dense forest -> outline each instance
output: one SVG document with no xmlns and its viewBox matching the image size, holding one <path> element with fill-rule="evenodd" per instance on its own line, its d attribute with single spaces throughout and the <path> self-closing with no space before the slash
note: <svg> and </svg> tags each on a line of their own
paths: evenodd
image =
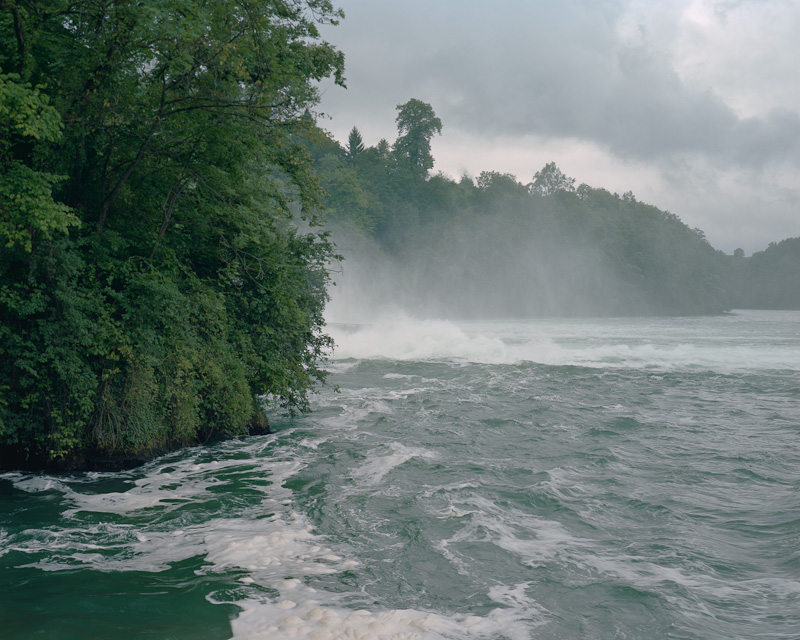
<svg viewBox="0 0 800 640">
<path fill-rule="evenodd" d="M 732 256 L 726 256 L 725 267 L 727 291 L 725 297 L 730 308 L 753 309 L 800 309 L 800 236 L 771 243 L 765 250 L 754 253 L 751 257 L 745 257 L 743 250 L 737 249 Z"/>
<path fill-rule="evenodd" d="M 712 314 L 736 307 L 800 308 L 800 239 L 785 240 L 751 257 L 724 255 L 671 212 L 570 179 L 550 162 L 524 184 L 512 175 L 487 170 L 476 177 L 432 175 L 431 140 L 444 126 L 430 105 L 414 98 L 397 107 L 397 140 L 366 147 L 355 126 L 344 146 L 320 129 L 311 110 L 317 100 L 316 81 L 330 76 L 343 85 L 343 55 L 321 39 L 316 24 L 341 18 L 328 0 L 246 4 L 228 0 L 123 4 L 93 0 L 6 3 L 0 13 L 0 369 L 0 466 L 86 466 L 135 461 L 174 447 L 266 430 L 265 406 L 306 411 L 308 392 L 324 379 L 323 360 L 331 347 L 323 315 L 332 277 L 342 270 L 370 302 L 431 315 L 463 317 L 569 315 Z"/>
<path fill-rule="evenodd" d="M 349 258 L 341 268 L 379 303 L 428 314 L 458 316 L 617 315 L 677 315 L 721 313 L 732 308 L 800 308 L 800 239 L 786 240 L 746 259 L 740 249 L 732 257 L 712 248 L 700 229 L 691 229 L 674 214 L 638 201 L 632 192 L 620 195 L 584 184 L 578 185 L 549 162 L 525 185 L 513 175 L 489 171 L 455 180 L 443 174 L 432 175 L 431 140 L 444 126 L 430 105 L 414 99 L 397 107 L 397 139 L 392 144 L 385 140 L 367 149 L 356 126 L 343 146 L 321 133 L 309 147 L 326 191 L 327 215 L 340 249 Z"/>
<path fill-rule="evenodd" d="M 322 327 L 331 245 L 314 227 L 322 193 L 301 140 L 311 123 L 305 113 L 318 99 L 314 82 L 329 76 L 343 84 L 343 55 L 320 39 L 317 24 L 341 18 L 328 0 L 247 4 L 230 0 L 121 3 L 98 0 L 33 1 L 3 4 L 0 14 L 0 359 L 0 465 L 16 466 L 100 464 L 104 459 L 137 459 L 169 448 L 266 429 L 265 402 L 300 411 L 307 407 L 306 392 L 325 376 L 319 360 L 331 344 Z"/>
</svg>

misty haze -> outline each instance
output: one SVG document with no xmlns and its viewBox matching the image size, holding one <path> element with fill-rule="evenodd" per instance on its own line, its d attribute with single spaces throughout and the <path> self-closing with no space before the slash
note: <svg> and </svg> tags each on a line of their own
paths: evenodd
<svg viewBox="0 0 800 640">
<path fill-rule="evenodd" d="M 492 318 L 559 316 L 621 316 L 718 314 L 735 307 L 800 310 L 800 238 L 788 239 L 747 258 L 741 248 L 729 255 L 712 247 L 701 229 L 690 229 L 677 215 L 639 201 L 631 191 L 621 195 L 584 184 L 577 185 L 552 162 L 537 170 L 526 185 L 512 175 L 486 170 L 474 178 L 464 173 L 458 181 L 442 173 L 432 175 L 431 141 L 444 127 L 430 104 L 413 98 L 397 107 L 398 135 L 393 144 L 382 139 L 376 147 L 365 147 L 359 128 L 353 127 L 344 146 L 322 133 L 309 148 L 322 175 L 329 228 L 344 262 L 330 266 L 336 274 L 329 320 L 389 306 L 423 317 Z"/>
</svg>

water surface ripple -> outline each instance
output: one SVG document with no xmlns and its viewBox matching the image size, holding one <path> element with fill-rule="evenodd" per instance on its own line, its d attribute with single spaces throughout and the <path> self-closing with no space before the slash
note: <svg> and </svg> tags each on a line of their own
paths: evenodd
<svg viewBox="0 0 800 640">
<path fill-rule="evenodd" d="M 537 321 L 458 323 L 404 319 L 382 324 L 331 326 L 339 347 L 330 369 L 340 392 L 322 390 L 309 417 L 274 420 L 275 434 L 188 450 L 125 473 L 64 476 L 7 473 L 0 476 L 0 614 L 4 638 L 292 638 L 326 640 L 461 638 L 792 639 L 800 634 L 800 312 L 739 312 L 716 318 Z"/>
</svg>

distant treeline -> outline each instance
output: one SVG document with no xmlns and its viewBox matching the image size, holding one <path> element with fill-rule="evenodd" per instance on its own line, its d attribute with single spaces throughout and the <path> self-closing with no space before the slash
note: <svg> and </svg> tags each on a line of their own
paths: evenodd
<svg viewBox="0 0 800 640">
<path fill-rule="evenodd" d="M 754 253 L 751 257 L 745 257 L 742 250 L 737 249 L 732 256 L 724 256 L 727 289 L 726 292 L 728 305 L 733 308 L 752 309 L 800 309 L 800 236 L 770 243 L 766 250 Z"/>
<path fill-rule="evenodd" d="M 523 185 L 514 175 L 489 171 L 455 180 L 443 174 L 428 175 L 433 165 L 429 141 L 443 127 L 431 106 L 417 99 L 398 106 L 398 137 L 392 145 L 385 138 L 374 147 L 366 147 L 356 126 L 344 146 L 322 133 L 308 145 L 327 195 L 324 202 L 330 226 L 338 230 L 339 246 L 348 259 L 358 261 L 361 257 L 347 247 L 367 245 L 385 263 L 393 265 L 391 281 L 384 285 L 394 287 L 399 305 L 417 304 L 429 312 L 464 316 L 714 314 L 733 308 L 800 308 L 800 239 L 785 240 L 747 259 L 739 249 L 733 257 L 713 248 L 699 229 L 691 229 L 674 214 L 638 201 L 631 191 L 622 195 L 576 183 L 551 162 L 535 174 L 531 182 Z"/>
</svg>

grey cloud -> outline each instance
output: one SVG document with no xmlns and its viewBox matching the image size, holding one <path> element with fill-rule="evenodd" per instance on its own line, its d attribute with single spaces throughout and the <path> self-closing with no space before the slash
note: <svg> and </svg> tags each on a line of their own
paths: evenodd
<svg viewBox="0 0 800 640">
<path fill-rule="evenodd" d="M 645 6 L 647 27 L 639 28 L 640 13 L 628 11 L 632 0 L 505 0 L 491 4 L 469 0 L 408 0 L 402 3 L 379 0 L 341 0 L 349 18 L 324 34 L 347 54 L 348 92 L 326 85 L 322 109 L 332 115 L 331 128 L 341 141 L 356 124 L 369 145 L 394 136 L 395 106 L 413 97 L 430 102 L 443 122 L 442 145 L 450 134 L 471 141 L 463 165 L 473 171 L 503 168 L 484 166 L 481 150 L 496 148 L 499 140 L 519 150 L 522 139 L 540 140 L 551 149 L 599 148 L 623 167 L 650 167 L 656 177 L 626 186 L 648 201 L 679 214 L 689 225 L 703 229 L 714 245 L 729 251 L 740 245 L 748 252 L 763 248 L 768 241 L 800 234 L 797 205 L 800 194 L 800 108 L 795 91 L 779 82 L 795 82 L 786 58 L 796 54 L 788 25 L 775 25 L 784 35 L 774 47 L 763 34 L 764 47 L 747 58 L 736 56 L 738 68 L 725 67 L 726 55 L 739 46 L 718 29 L 713 32 L 720 59 L 704 62 L 693 49 L 693 58 L 680 57 L 681 13 L 688 0 Z M 725 95 L 745 95 L 749 117 L 743 117 L 700 80 L 717 80 Z M 768 16 L 777 3 L 745 0 L 745 8 Z M 703 73 L 682 78 L 674 65 L 688 62 L 702 65 Z M 719 15 L 732 15 L 742 1 L 713 4 Z M 761 105 L 783 105 L 783 111 L 759 107 L 759 91 L 769 92 Z M 800 12 L 782 12 L 784 21 L 800 23 Z M 525 179 L 540 167 L 514 168 Z M 603 187 L 588 175 L 577 178 Z M 769 21 L 759 20 L 759 28 L 767 28 Z"/>
<path fill-rule="evenodd" d="M 345 48 L 359 107 L 366 114 L 378 109 L 388 110 L 393 120 L 395 105 L 413 96 L 430 101 L 446 125 L 490 137 L 532 135 L 547 137 L 574 137 L 594 142 L 624 158 L 652 161 L 683 153 L 708 155 L 723 163 L 758 165 L 800 156 L 800 119 L 796 113 L 786 112 L 742 120 L 713 92 L 685 86 L 663 52 L 648 44 L 646 33 L 634 47 L 619 40 L 616 24 L 623 6 L 620 2 L 510 2 L 499 4 L 442 2 L 368 6 L 353 2 L 351 33 Z"/>
<path fill-rule="evenodd" d="M 800 118 L 798 114 L 783 110 L 774 110 L 762 118 L 750 118 L 737 121 L 731 141 L 737 147 L 732 150 L 732 155 L 741 159 L 744 164 L 749 160 L 752 164 L 759 166 L 771 160 L 788 160 L 796 163 L 800 162 Z"/>
<path fill-rule="evenodd" d="M 800 158 L 800 118 L 791 112 L 773 113 L 761 118 L 740 119 L 715 93 L 688 88 L 668 65 L 643 47 L 624 47 L 607 37 L 604 50 L 589 50 L 580 43 L 565 42 L 561 49 L 528 50 L 523 58 L 508 57 L 501 60 L 480 50 L 469 52 L 465 49 L 451 57 L 464 59 L 469 56 L 470 79 L 452 71 L 452 65 L 434 62 L 429 72 L 437 78 L 432 85 L 442 87 L 445 110 L 442 114 L 444 121 L 487 135 L 519 135 L 532 134 L 548 137 L 577 137 L 594 142 L 623 157 L 652 161 L 672 154 L 697 153 L 712 156 L 724 163 L 762 164 L 774 159 Z M 459 96 L 455 103 L 449 96 Z"/>
</svg>

